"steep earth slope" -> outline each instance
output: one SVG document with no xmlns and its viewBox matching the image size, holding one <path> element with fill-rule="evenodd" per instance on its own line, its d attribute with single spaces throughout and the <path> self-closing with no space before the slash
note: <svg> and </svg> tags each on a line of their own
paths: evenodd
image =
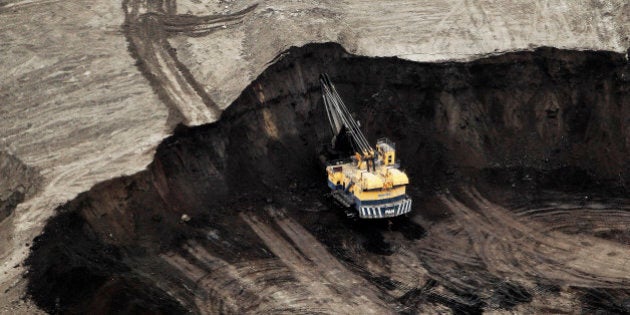
<svg viewBox="0 0 630 315">
<path fill-rule="evenodd" d="M 395 58 L 355 57 L 333 43 L 294 48 L 257 78 L 215 124 L 191 128 L 182 126 L 161 144 L 147 171 L 102 183 L 58 209 L 59 213 L 35 242 L 29 259 L 28 292 L 43 309 L 52 312 L 128 312 L 261 313 L 397 313 L 511 311 L 526 312 L 608 311 L 627 310 L 628 266 L 630 201 L 624 198 L 630 178 L 628 101 L 630 68 L 623 54 L 567 51 L 548 48 L 502 55 L 468 62 L 434 64 L 405 61 Z M 398 141 L 399 153 L 413 181 L 414 214 L 410 217 L 388 222 L 348 222 L 325 196 L 324 177 L 317 161 L 318 149 L 328 138 L 317 78 L 321 71 L 329 73 L 371 140 L 385 135 Z M 606 305 L 599 297 L 613 296 Z"/>
</svg>

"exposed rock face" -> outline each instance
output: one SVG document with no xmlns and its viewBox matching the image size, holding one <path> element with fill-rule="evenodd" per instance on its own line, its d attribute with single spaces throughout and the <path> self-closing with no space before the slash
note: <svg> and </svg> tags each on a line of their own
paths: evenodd
<svg viewBox="0 0 630 315">
<path fill-rule="evenodd" d="M 11 215 L 16 206 L 25 199 L 29 198 L 39 191 L 42 185 L 42 178 L 37 169 L 30 168 L 14 156 L 6 151 L 0 151 L 0 174 L 4 180 L 0 184 L 0 221 Z"/>
<path fill-rule="evenodd" d="M 1 288 L 9 288 L 7 303 L 16 300 L 20 293 L 19 274 L 25 270 L 18 266 L 28 253 L 24 245 L 38 235 L 55 208 L 100 182 L 119 176 L 138 172 L 152 161 L 155 148 L 179 121 L 193 126 L 213 122 L 262 71 L 289 47 L 314 42 L 338 42 L 352 53 L 368 56 L 392 56 L 419 61 L 466 59 L 541 46 L 623 52 L 629 45 L 629 3 L 621 1 L 535 1 L 528 6 L 505 1 L 499 5 L 494 1 L 446 2 L 439 1 L 411 2 L 334 1 L 302 2 L 268 1 L 233 17 L 201 17 L 208 14 L 230 14 L 247 8 L 255 2 L 209 4 L 179 1 L 133 1 L 96 3 L 87 1 L 6 1 L 0 4 L 0 53 L 3 57 L 0 67 L 0 94 L 2 98 L 0 132 L 2 149 L 12 154 L 0 156 L 2 166 L 17 162 L 34 173 L 38 189 L 26 190 L 23 201 L 3 220 L 2 262 L 0 266 Z M 617 175 L 618 180 L 627 180 L 627 171 L 622 162 L 627 142 L 627 123 L 614 120 L 615 114 L 627 116 L 627 106 L 594 112 L 579 107 L 574 99 L 586 104 L 608 98 L 614 105 L 616 86 L 609 80 L 601 80 L 601 93 L 588 96 L 570 90 L 544 90 L 523 95 L 544 110 L 535 112 L 548 122 L 528 125 L 531 118 L 517 118 L 504 111 L 501 118 L 515 126 L 521 123 L 533 128 L 546 144 L 559 146 L 566 134 L 592 137 L 585 152 L 575 148 L 560 152 L 583 152 L 588 158 L 577 157 L 572 165 L 587 166 L 591 155 L 608 142 L 613 146 L 610 162 L 602 162 L 602 155 L 595 154 L 592 166 L 598 174 Z M 12 204 L 21 199 L 19 185 L 7 184 L 16 181 L 13 173 L 6 173 L 12 180 L 0 182 Z M 611 123 L 600 119 L 595 129 L 582 129 L 585 122 L 602 113 L 611 114 Z M 488 163 L 480 154 L 496 154 L 472 149 L 469 163 Z M 458 100 L 447 94 L 437 96 L 442 104 L 457 104 Z M 435 126 L 458 128 L 450 117 Z M 477 134 L 469 137 L 483 148 L 483 135 Z M 533 158 L 545 157 L 544 148 L 535 148 Z M 141 33 L 148 24 L 155 33 Z M 458 117 L 473 118 L 457 112 L 449 113 Z M 460 133 L 476 133 L 465 127 Z"/>
<path fill-rule="evenodd" d="M 27 166 L 14 156 L 6 151 L 0 151 L 0 177 L 2 180 L 0 183 L 0 236 L 3 241 L 0 244 L 0 249 L 4 254 L 14 249 L 12 243 L 7 241 L 11 239 L 13 230 L 13 214 L 18 204 L 30 198 L 40 191 L 43 184 L 43 179 L 38 170 Z"/>
</svg>

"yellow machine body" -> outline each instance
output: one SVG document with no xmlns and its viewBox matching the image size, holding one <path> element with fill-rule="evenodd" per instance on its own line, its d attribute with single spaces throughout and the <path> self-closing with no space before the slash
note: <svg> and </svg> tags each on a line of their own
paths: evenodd
<svg viewBox="0 0 630 315">
<path fill-rule="evenodd" d="M 386 138 L 377 140 L 375 148 L 371 146 L 367 139 L 360 129 L 360 123 L 354 119 L 327 75 L 323 73 L 320 78 L 324 107 L 330 124 L 332 136 L 331 148 L 346 155 L 354 151 L 354 156 L 327 164 L 328 184 L 334 198 L 347 208 L 354 207 L 360 218 L 388 218 L 402 215 L 411 211 L 412 200 L 406 193 L 406 185 L 410 183 L 407 175 L 399 169 L 399 165 L 396 160 L 396 153 L 395 144 Z M 350 216 L 357 215 L 351 211 L 346 213 Z M 351 145 L 344 146 L 344 139 Z M 342 149 L 337 148 L 338 144 Z"/>
<path fill-rule="evenodd" d="M 334 195 L 342 204 L 356 208 L 360 218 L 385 218 L 399 216 L 411 211 L 411 200 L 406 193 L 406 186 L 409 182 L 408 176 L 399 169 L 395 159 L 396 155 L 394 144 L 385 138 L 377 141 L 376 150 L 372 156 L 362 156 L 358 154 L 348 160 L 333 162 L 326 167 L 328 178 L 328 183 Z"/>
</svg>

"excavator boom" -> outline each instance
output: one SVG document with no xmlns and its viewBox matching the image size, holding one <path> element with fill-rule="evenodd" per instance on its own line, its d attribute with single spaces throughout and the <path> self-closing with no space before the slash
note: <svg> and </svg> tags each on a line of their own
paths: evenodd
<svg viewBox="0 0 630 315">
<path fill-rule="evenodd" d="M 357 216 L 364 219 L 372 219 L 389 218 L 404 215 L 411 211 L 412 200 L 406 193 L 406 186 L 409 182 L 407 175 L 399 169 L 399 165 L 396 160 L 396 149 L 394 143 L 385 138 L 377 141 L 376 150 L 371 146 L 362 132 L 358 123 L 352 116 L 327 75 L 322 73 L 320 80 L 323 101 L 333 137 L 333 148 L 339 152 L 340 148 L 335 145 L 349 147 L 346 142 L 350 142 L 353 151 L 348 159 L 333 161 L 327 165 L 328 185 L 331 190 L 331 194 L 340 204 L 348 209 L 346 213 L 351 216 Z"/>
<path fill-rule="evenodd" d="M 326 73 L 325 74 L 320 75 L 320 82 L 324 104 L 333 135 L 333 137 L 337 137 L 344 130 L 351 140 L 355 152 L 363 156 L 372 156 L 374 151 L 360 129 L 358 123 L 354 119 L 345 105 Z"/>
</svg>

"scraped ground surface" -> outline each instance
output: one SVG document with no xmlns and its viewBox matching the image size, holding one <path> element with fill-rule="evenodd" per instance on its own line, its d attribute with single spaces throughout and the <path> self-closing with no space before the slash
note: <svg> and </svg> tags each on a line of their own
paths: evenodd
<svg viewBox="0 0 630 315">
<path fill-rule="evenodd" d="M 88 191 L 98 183 L 144 170 L 154 159 L 155 149 L 179 122 L 191 126 L 213 123 L 231 103 L 249 92 L 261 104 L 292 91 L 297 95 L 315 91 L 313 76 L 332 63 L 325 54 L 312 64 L 298 64 L 289 77 L 278 76 L 287 83 L 265 86 L 264 79 L 250 85 L 267 68 L 290 53 L 289 47 L 315 42 L 339 42 L 354 56 L 393 56 L 418 61 L 472 60 L 509 51 L 530 50 L 539 46 L 624 52 L 628 46 L 628 4 L 623 1 L 534 1 L 530 4 L 487 1 L 402 1 L 375 3 L 368 1 L 235 2 L 133 1 L 95 3 L 82 1 L 9 1 L 0 2 L 1 77 L 0 164 L 1 257 L 0 282 L 6 297 L 1 304 L 4 311 L 32 313 L 37 310 L 29 298 L 24 298 L 26 282 L 24 261 L 36 236 L 41 234 L 49 219 L 80 193 Z M 431 152 L 445 139 L 438 139 L 423 147 L 416 141 L 409 151 L 420 192 L 440 190 L 448 186 L 432 175 L 427 177 L 427 170 L 434 169 L 451 176 L 458 167 L 475 169 L 524 167 L 547 170 L 573 166 L 594 180 L 586 183 L 598 188 L 600 179 L 614 187 L 625 187 L 628 138 L 627 107 L 623 97 L 628 75 L 619 65 L 624 63 L 622 55 L 615 55 L 609 81 L 589 81 L 574 70 L 553 74 L 556 69 L 565 69 L 562 59 L 541 72 L 549 72 L 553 80 L 543 80 L 542 92 L 521 93 L 518 83 L 512 89 L 487 87 L 479 101 L 494 116 L 482 129 L 503 120 L 521 135 L 535 130 L 539 137 L 523 137 L 519 143 L 494 142 L 502 135 L 470 133 L 468 126 L 479 122 L 462 110 L 452 110 L 438 119 L 440 108 L 476 106 L 477 102 L 461 103 L 453 93 L 438 94 L 405 93 L 429 105 L 416 114 L 434 116 L 436 129 L 467 140 L 460 142 L 448 140 L 445 146 L 456 150 Z M 139 294 L 142 307 L 192 308 L 189 295 L 158 287 Z M 293 116 L 262 109 L 259 113 L 268 128 L 269 138 L 284 138 L 287 128 L 294 134 L 314 135 L 314 130 L 292 123 Z M 361 98 L 351 91 L 345 94 L 356 107 L 373 95 L 385 107 L 397 102 L 379 91 L 394 78 L 378 79 L 376 73 L 367 81 L 351 86 L 360 89 Z M 524 125 L 518 112 L 490 110 L 512 97 L 530 100 L 521 105 L 544 124 Z M 438 86 L 458 85 L 459 77 L 446 71 L 426 77 L 419 74 L 409 81 L 420 87 L 434 80 Z M 138 293 L 138 269 L 131 268 L 134 276 L 111 280 L 113 285 L 99 287 L 102 292 L 118 292 L 119 288 Z M 298 114 L 317 106 L 318 95 L 292 100 Z M 459 148 L 484 144 L 483 153 L 501 158 L 490 162 L 480 159 L 481 154 Z M 516 74 L 502 76 L 502 70 L 492 71 L 469 85 L 477 85 L 493 75 L 511 81 Z M 622 232 L 603 229 L 596 235 L 624 241 Z M 546 166 L 544 152 L 560 153 L 557 163 Z M 73 303 L 55 302 L 38 301 L 40 307 L 69 307 Z M 110 306 L 89 304 L 90 297 L 80 297 L 79 309 Z M 282 169 L 300 158 L 263 166 L 268 169 Z M 301 160 L 312 157 L 316 141 L 311 141 Z M 528 159 L 521 147 L 534 150 L 540 160 Z M 253 188 L 236 186 L 224 191 L 246 193 Z M 587 82 L 559 89 L 555 82 L 574 82 Z M 406 300 L 417 301 L 416 291 L 407 291 Z M 443 156 L 460 156 L 461 160 L 441 162 Z M 133 224 L 121 219 L 125 231 L 133 230 Z M 544 120 L 555 115 L 564 119 L 561 123 Z M 596 91 L 598 96 L 583 96 L 580 91 Z M 224 177 L 234 180 L 242 174 L 237 171 Z M 403 131 L 390 135 L 395 139 L 405 139 Z M 259 212 L 260 205 L 261 198 L 250 204 Z M 275 179 L 262 186 L 274 190 Z M 267 154 L 262 144 L 254 152 Z M 362 119 L 379 119 L 376 112 Z M 575 106 L 564 112 L 565 101 Z M 259 182 L 257 176 L 245 177 L 251 182 Z M 403 116 L 394 116 L 390 121 L 393 125 Z M 129 270 L 125 263 L 113 270 Z M 424 154 L 421 163 L 416 163 L 415 156 Z M 72 221 L 81 227 L 85 218 Z M 587 297 L 605 293 L 588 291 Z M 158 249 L 160 256 L 172 248 Z M 327 290 L 311 288 L 325 296 Z M 197 201 L 199 210 L 208 202 Z M 564 130 L 578 136 L 565 137 Z M 262 166 L 243 164 L 254 170 Z M 392 309 L 392 304 L 374 306 Z M 615 297 L 622 293 L 605 291 Z M 305 142 L 299 138 L 291 146 Z M 469 174 L 457 178 L 477 178 Z M 316 178 L 318 170 L 307 177 Z M 533 76 L 532 82 L 545 77 Z M 613 307 L 624 306 L 623 300 Z"/>
<path fill-rule="evenodd" d="M 217 123 L 196 127 L 179 126 L 173 135 L 160 144 L 153 161 L 145 171 L 101 183 L 61 207 L 34 243 L 28 260 L 28 293 L 41 309 L 51 312 L 122 312 L 265 313 L 383 314 L 392 313 L 569 312 L 628 311 L 630 200 L 626 199 L 630 168 L 628 161 L 628 63 L 623 55 L 606 52 L 579 52 L 547 48 L 486 58 L 476 61 L 438 64 L 353 56 L 336 44 L 320 44 L 291 49 L 256 79 L 224 113 Z M 371 140 L 385 135 L 397 140 L 401 161 L 412 179 L 413 215 L 390 221 L 350 221 L 326 195 L 325 177 L 317 158 L 322 144 L 330 140 L 317 79 L 320 72 L 328 72 Z"/>
</svg>

